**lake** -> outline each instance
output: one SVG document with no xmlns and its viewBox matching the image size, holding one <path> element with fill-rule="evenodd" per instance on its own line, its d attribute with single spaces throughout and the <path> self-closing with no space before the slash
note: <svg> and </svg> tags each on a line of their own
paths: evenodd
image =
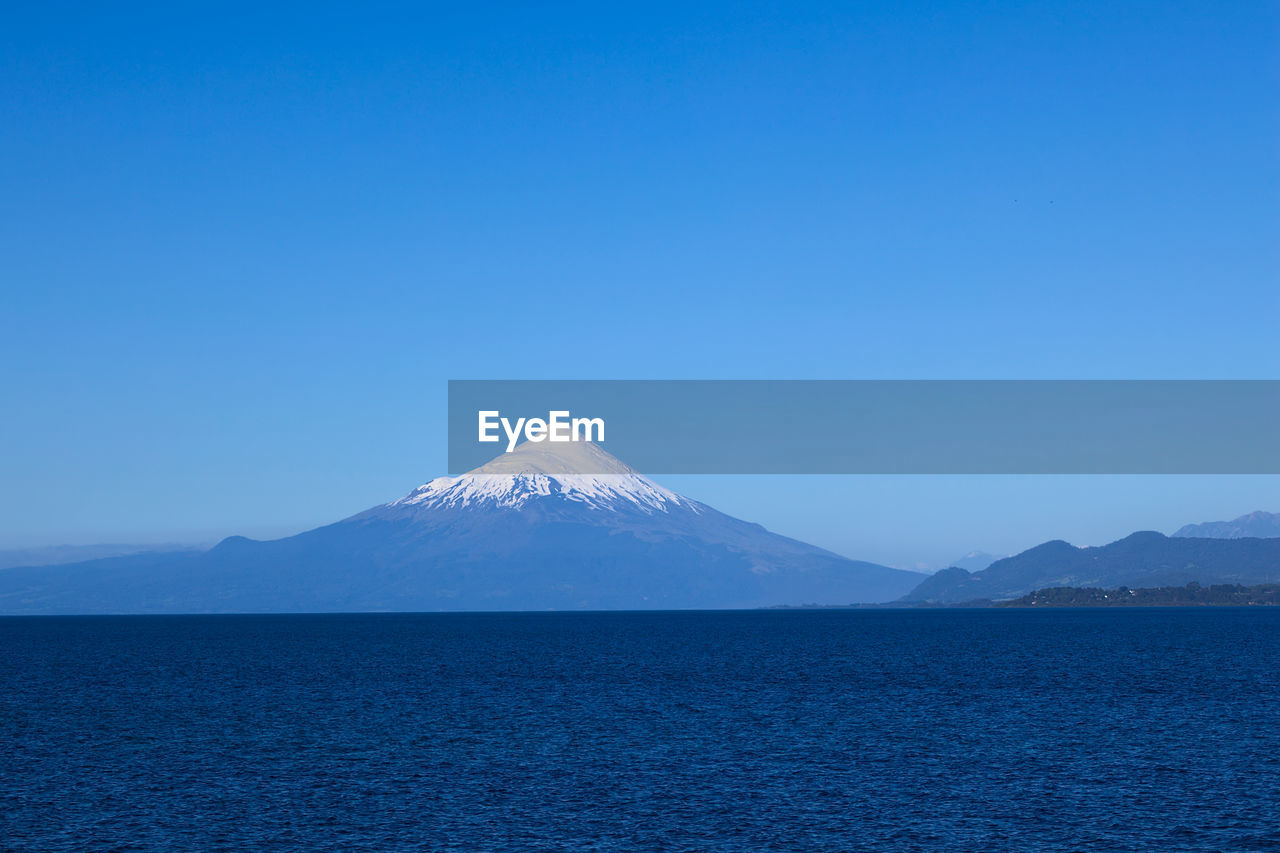
<svg viewBox="0 0 1280 853">
<path fill-rule="evenodd" d="M 1280 608 L 1123 609 L 113 617 L 0 618 L 0 849 L 28 850 L 835 851 L 1280 850 Z"/>
</svg>

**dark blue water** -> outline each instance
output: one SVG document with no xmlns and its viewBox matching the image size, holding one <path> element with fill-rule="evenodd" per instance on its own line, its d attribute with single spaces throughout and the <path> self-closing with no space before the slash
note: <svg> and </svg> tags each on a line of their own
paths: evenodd
<svg viewBox="0 0 1280 853">
<path fill-rule="evenodd" d="M 1153 610 L 61 618 L 0 619 L 0 848 L 19 850 L 249 850 L 683 851 L 1280 850 L 1280 609 Z"/>
</svg>

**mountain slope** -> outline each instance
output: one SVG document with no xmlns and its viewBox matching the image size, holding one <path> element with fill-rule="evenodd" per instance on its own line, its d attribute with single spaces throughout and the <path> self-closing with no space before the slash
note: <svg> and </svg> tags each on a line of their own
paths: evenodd
<svg viewBox="0 0 1280 853">
<path fill-rule="evenodd" d="M 461 477 L 439 477 L 401 498 L 336 523 L 284 539 L 260 542 L 234 536 L 202 554 L 125 557 L 52 567 L 0 571 L 0 612 L 330 612 L 334 611 L 715 608 L 768 606 L 773 604 L 879 602 L 895 599 L 917 585 L 923 575 L 847 559 L 729 516 L 659 486 L 591 444 L 549 449 L 529 444 Z"/>
<path fill-rule="evenodd" d="M 984 570 L 1001 557 L 981 551 L 973 551 L 963 557 L 948 564 L 948 568 L 956 567 L 972 572 Z"/>
<path fill-rule="evenodd" d="M 1211 522 L 1185 525 L 1174 533 L 1173 537 L 1188 538 L 1211 538 L 1230 539 L 1251 537 L 1262 538 L 1280 538 L 1280 513 L 1272 513 L 1257 511 L 1229 521 Z"/>
<path fill-rule="evenodd" d="M 185 544 L 97 544 L 93 545 L 62 545 L 0 550 L 0 569 L 22 566 L 49 565 L 78 562 L 150 552 L 165 553 L 204 550 L 200 546 Z"/>
<path fill-rule="evenodd" d="M 1055 587 L 1147 587 L 1180 586 L 1194 580 L 1202 584 L 1237 583 L 1248 585 L 1280 581 L 1280 539 L 1227 539 L 1173 538 L 1154 532 L 1139 532 L 1105 546 L 1078 548 L 1059 540 L 1048 542 L 1014 556 L 996 561 L 983 571 L 971 573 L 959 568 L 947 569 L 927 579 L 901 600 L 905 602 L 953 603 L 983 599 L 1004 600 L 1024 595 L 1034 590 Z"/>
</svg>

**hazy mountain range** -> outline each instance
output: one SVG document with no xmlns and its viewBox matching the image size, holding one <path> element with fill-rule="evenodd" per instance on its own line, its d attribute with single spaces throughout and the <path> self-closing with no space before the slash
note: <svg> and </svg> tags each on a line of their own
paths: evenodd
<svg viewBox="0 0 1280 853">
<path fill-rule="evenodd" d="M 65 545 L 43 546 L 24 548 L 0 549 L 0 569 L 22 566 L 54 565 L 149 552 L 203 551 L 208 546 L 174 543 L 152 544 L 120 543 L 116 544 Z"/>
<path fill-rule="evenodd" d="M 1273 538 L 1280 537 L 1280 513 L 1256 511 L 1230 521 L 1210 522 L 1186 525 L 1176 531 L 1172 536 L 1179 537 L 1212 538 L 1234 539 L 1251 537 L 1264 538 Z"/>
<path fill-rule="evenodd" d="M 928 578 L 901 600 L 905 603 L 956 603 L 981 599 L 1004 600 L 1024 595 L 1034 590 L 1058 587 L 1150 587 L 1181 586 L 1193 580 L 1203 584 L 1236 583 L 1250 585 L 1280 581 L 1280 538 L 1215 539 L 1211 538 L 1174 538 L 1155 532 L 1139 532 L 1105 546 L 1078 548 L 1062 540 L 1051 541 L 995 562 L 983 571 L 969 572 L 960 568 L 948 568 Z"/>
<path fill-rule="evenodd" d="M 850 559 L 771 532 L 660 487 L 592 444 L 561 445 L 527 444 L 466 475 L 434 479 L 401 498 L 324 527 L 283 539 L 262 542 L 232 536 L 206 552 L 144 553 L 60 565 L 0 570 L 0 613 L 49 613 L 282 612 L 593 609 L 734 608 L 796 603 L 886 602 L 903 596 L 926 576 Z"/>
<path fill-rule="evenodd" d="M 971 572 L 984 570 L 1001 557 L 981 551 L 973 551 L 963 557 L 949 563 L 947 567 L 959 567 Z"/>
<path fill-rule="evenodd" d="M 1257 511 L 1231 521 L 1184 525 L 1169 538 L 1155 532 L 1140 532 L 1105 546 L 1078 548 L 1058 539 L 999 560 L 979 551 L 930 576 L 902 599 L 902 603 L 958 603 L 983 599 L 1005 600 L 1023 596 L 1035 590 L 1060 587 L 1092 588 L 1180 586 L 1193 580 L 1203 584 L 1253 584 L 1280 581 L 1280 514 Z"/>
<path fill-rule="evenodd" d="M 887 602 L 945 604 L 985 599 L 1005 600 L 1050 587 L 1151 587 L 1227 583 L 1254 584 L 1280 581 L 1280 514 L 1255 512 L 1234 520 L 1183 526 L 1171 537 L 1144 531 L 1102 547 L 1079 548 L 1056 540 L 1001 559 L 977 550 L 932 576 L 850 559 L 777 534 L 665 489 L 592 444 L 526 444 L 463 476 L 436 478 L 394 501 L 299 535 L 265 542 L 232 536 L 209 550 L 179 546 L 94 545 L 0 551 L 0 613 L 308 612 L 437 610 L 727 608 L 806 604 L 833 605 Z"/>
</svg>

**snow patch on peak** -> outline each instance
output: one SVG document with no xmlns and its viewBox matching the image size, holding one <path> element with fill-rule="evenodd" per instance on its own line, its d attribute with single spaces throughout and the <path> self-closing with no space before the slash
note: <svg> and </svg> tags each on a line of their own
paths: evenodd
<svg viewBox="0 0 1280 853">
<path fill-rule="evenodd" d="M 535 500 L 560 499 L 589 509 L 650 513 L 669 512 L 677 508 L 701 514 L 702 505 L 658 485 L 592 443 L 586 442 L 548 444 L 526 442 L 510 453 L 504 453 L 485 465 L 459 476 L 435 478 L 385 507 L 423 509 L 477 507 L 492 507 L 518 509 Z"/>
<path fill-rule="evenodd" d="M 647 513 L 667 512 L 676 507 L 700 511 L 697 503 L 668 490 L 637 474 L 565 474 L 555 475 L 540 473 L 498 474 L 468 473 L 457 477 L 439 477 L 421 486 L 405 497 L 391 503 L 390 507 L 450 508 L 488 506 L 519 509 L 535 499 L 556 497 L 591 508 L 604 510 L 637 509 Z"/>
</svg>

